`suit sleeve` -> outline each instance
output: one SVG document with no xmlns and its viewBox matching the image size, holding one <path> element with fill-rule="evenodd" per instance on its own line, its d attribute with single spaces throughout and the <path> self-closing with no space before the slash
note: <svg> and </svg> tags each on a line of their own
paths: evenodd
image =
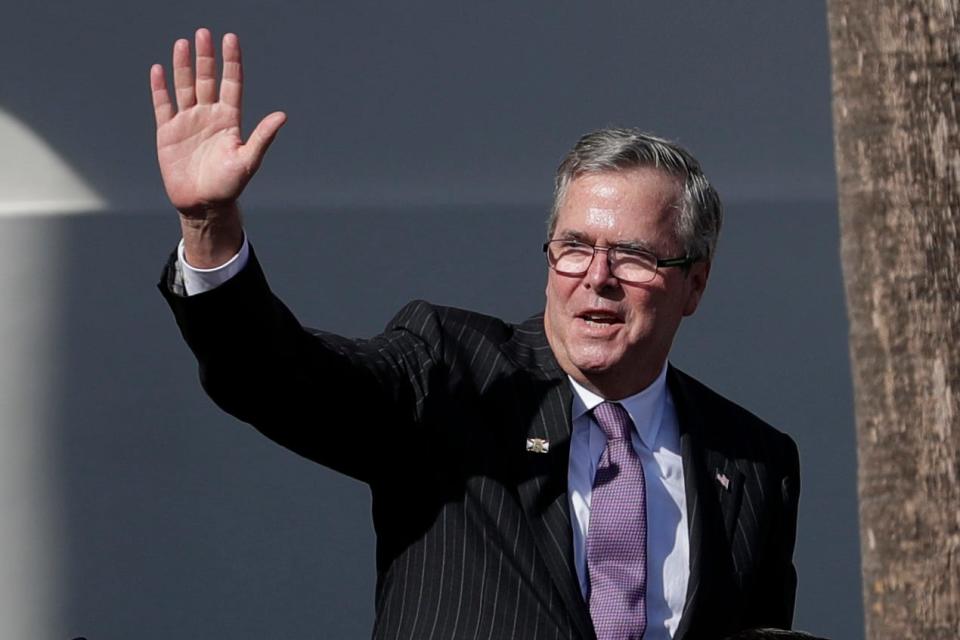
<svg viewBox="0 0 960 640">
<path fill-rule="evenodd" d="M 252 250 L 249 262 L 238 275 L 213 290 L 185 298 L 178 289 L 175 255 L 171 259 L 158 286 L 174 313 L 181 332 L 198 361 L 203 388 L 222 409 L 248 423 L 278 443 L 310 459 L 369 483 L 405 447 L 414 446 L 426 399 L 439 375 L 442 341 L 438 315 L 425 303 L 413 303 L 400 312 L 384 333 L 370 340 L 352 340 L 302 327 L 290 311 L 271 292 Z"/>
<path fill-rule="evenodd" d="M 785 465 L 786 471 L 781 481 L 780 487 L 783 507 L 781 534 L 779 538 L 778 556 L 780 560 L 781 575 L 775 577 L 776 583 L 782 585 L 778 603 L 781 608 L 785 628 L 791 628 L 793 620 L 797 582 L 797 573 L 793 559 L 797 528 L 800 485 L 799 454 L 795 443 L 788 436 L 783 436 L 785 441 L 786 461 Z"/>
</svg>

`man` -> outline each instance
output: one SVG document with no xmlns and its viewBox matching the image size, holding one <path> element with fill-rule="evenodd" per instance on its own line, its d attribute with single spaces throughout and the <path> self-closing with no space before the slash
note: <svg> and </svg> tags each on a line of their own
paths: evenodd
<svg viewBox="0 0 960 640">
<path fill-rule="evenodd" d="M 690 154 L 666 141 L 631 130 L 608 129 L 583 137 L 558 169 L 554 207 L 544 248 L 548 264 L 545 312 L 517 326 L 474 313 L 416 302 L 403 309 L 377 338 L 355 341 L 304 328 L 271 292 L 243 232 L 236 201 L 286 117 L 281 112 L 264 117 L 245 145 L 238 134 L 242 81 L 239 43 L 231 33 L 223 38 L 223 77 L 217 94 L 212 36 L 202 28 L 196 35 L 196 78 L 185 39 L 174 44 L 173 63 L 177 109 L 170 103 L 162 66 L 151 68 L 160 165 L 167 193 L 180 214 L 183 239 L 160 283 L 186 340 L 199 359 L 203 386 L 220 406 L 292 450 L 370 484 L 377 541 L 376 638 L 712 638 L 750 627 L 790 627 L 796 582 L 792 561 L 799 480 L 797 451 L 790 439 L 666 363 L 681 318 L 694 313 L 705 288 L 721 219 L 720 201 Z"/>
</svg>

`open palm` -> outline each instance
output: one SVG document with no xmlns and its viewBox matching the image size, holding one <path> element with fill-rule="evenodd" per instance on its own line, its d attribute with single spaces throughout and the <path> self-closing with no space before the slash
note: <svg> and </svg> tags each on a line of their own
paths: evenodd
<svg viewBox="0 0 960 640">
<path fill-rule="evenodd" d="M 285 119 L 283 112 L 272 113 L 261 121 L 244 144 L 240 130 L 243 77 L 239 43 L 236 35 L 228 34 L 223 37 L 223 72 L 218 93 L 217 89 L 215 52 L 209 30 L 201 29 L 196 32 L 196 76 L 190 58 L 190 48 L 188 40 L 177 40 L 173 50 L 173 71 L 177 105 L 175 110 L 168 92 L 163 67 L 155 64 L 151 69 L 150 80 L 157 126 L 157 149 L 160 168 L 167 194 L 174 206 L 187 217 L 199 217 L 211 209 L 233 204 L 259 166 L 266 151 Z"/>
</svg>

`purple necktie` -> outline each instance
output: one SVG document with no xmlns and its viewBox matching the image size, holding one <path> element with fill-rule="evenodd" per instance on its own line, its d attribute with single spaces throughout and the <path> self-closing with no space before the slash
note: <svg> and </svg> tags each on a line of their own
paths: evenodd
<svg viewBox="0 0 960 640">
<path fill-rule="evenodd" d="M 592 409 L 593 416 L 607 437 L 607 443 L 597 467 L 592 491 L 590 515 L 586 546 L 590 587 L 589 606 L 598 640 L 640 640 L 646 628 L 646 546 L 647 538 L 645 480 L 640 460 L 631 443 L 632 421 L 624 408 L 618 403 L 605 402 Z"/>
</svg>

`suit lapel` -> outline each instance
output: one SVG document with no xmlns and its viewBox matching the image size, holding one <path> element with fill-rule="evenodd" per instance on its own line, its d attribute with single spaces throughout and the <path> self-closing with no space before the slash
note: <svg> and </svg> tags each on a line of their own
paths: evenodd
<svg viewBox="0 0 960 640">
<path fill-rule="evenodd" d="M 701 497 L 698 489 L 699 479 L 703 473 L 696 461 L 701 454 L 695 441 L 689 430 L 684 428 L 685 422 L 676 393 L 673 393 L 677 411 L 681 434 L 681 445 L 689 535 L 690 571 L 683 613 L 675 637 L 684 638 L 689 628 L 699 604 L 701 578 L 704 572 L 703 568 L 704 544 L 703 508 L 700 503 Z"/>
<path fill-rule="evenodd" d="M 676 409 L 680 432 L 688 522 L 690 558 L 690 575 L 683 614 L 675 636 L 678 640 L 684 638 L 693 625 L 696 629 L 709 629 L 710 620 L 715 613 L 722 613 L 713 600 L 714 595 L 728 592 L 732 572 L 730 545 L 739 514 L 744 478 L 733 460 L 729 459 L 716 444 L 714 437 L 723 425 L 708 425 L 697 398 L 697 389 L 686 376 L 671 366 L 668 372 L 668 384 Z"/>
<path fill-rule="evenodd" d="M 544 336 L 541 317 L 536 317 L 517 328 L 516 337 L 504 348 L 508 356 L 530 375 L 517 388 L 516 400 L 518 407 L 513 414 L 530 416 L 523 424 L 517 425 L 515 450 L 521 454 L 514 456 L 518 495 L 540 552 L 546 563 L 552 582 L 580 636 L 585 639 L 595 638 L 587 607 L 581 593 L 573 559 L 572 530 L 567 495 L 567 482 L 571 424 L 572 391 L 564 374 L 555 361 Z M 528 405 L 535 398 L 539 401 L 537 409 L 531 416 Z M 539 443 L 549 443 L 545 453 Z M 527 440 L 532 441 L 532 450 L 528 450 Z"/>
<path fill-rule="evenodd" d="M 715 489 L 719 494 L 720 511 L 723 515 L 724 527 L 728 544 L 733 541 L 742 502 L 744 475 L 737 467 L 734 461 L 724 457 L 715 451 L 708 451 L 708 460 L 707 473 L 713 476 L 715 483 Z"/>
</svg>

